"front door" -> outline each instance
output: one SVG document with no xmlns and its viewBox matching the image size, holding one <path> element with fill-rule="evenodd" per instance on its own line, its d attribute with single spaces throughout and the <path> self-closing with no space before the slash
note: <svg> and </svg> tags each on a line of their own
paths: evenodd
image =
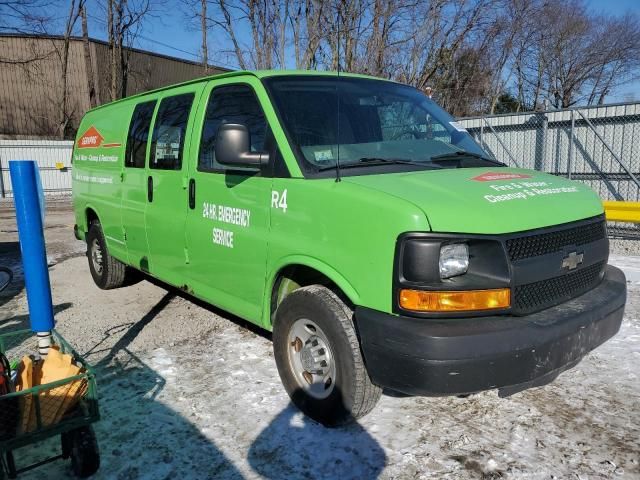
<svg viewBox="0 0 640 480">
<path fill-rule="evenodd" d="M 145 216 L 145 222 L 149 253 L 149 271 L 155 276 L 173 285 L 184 286 L 186 279 L 185 233 L 185 224 L 188 205 L 186 167 L 186 159 L 191 146 L 187 135 L 190 115 L 196 94 L 193 90 L 161 98 L 154 121 L 147 173 L 147 206 Z"/>
<path fill-rule="evenodd" d="M 263 112 L 254 89 L 260 85 L 256 79 L 248 79 L 242 83 L 233 83 L 234 78 L 210 83 L 202 96 L 208 100 L 197 115 L 200 122 L 197 158 L 190 178 L 193 200 L 187 216 L 187 239 L 190 277 L 196 294 L 235 314 L 255 322 L 260 319 L 265 283 L 272 179 L 268 176 L 269 166 L 262 169 L 242 169 L 227 167 L 216 161 L 214 149 L 216 131 L 223 123 L 238 123 L 248 126 L 252 151 L 268 150 L 273 141 Z"/>
</svg>

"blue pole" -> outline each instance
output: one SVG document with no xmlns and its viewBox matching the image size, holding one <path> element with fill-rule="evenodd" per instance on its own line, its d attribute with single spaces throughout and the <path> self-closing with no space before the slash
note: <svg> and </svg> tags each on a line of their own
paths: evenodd
<svg viewBox="0 0 640 480">
<path fill-rule="evenodd" d="M 29 315 L 32 331 L 37 332 L 39 337 L 50 337 L 50 332 L 54 327 L 54 320 L 50 285 L 43 229 L 43 213 L 39 185 L 39 172 L 35 161 L 29 160 L 17 160 L 9 162 L 10 173 L 15 205 L 17 222 L 29 311 Z"/>
</svg>

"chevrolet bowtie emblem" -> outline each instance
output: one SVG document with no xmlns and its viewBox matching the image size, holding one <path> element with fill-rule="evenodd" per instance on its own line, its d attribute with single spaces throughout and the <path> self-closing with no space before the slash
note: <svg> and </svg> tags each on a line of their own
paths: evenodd
<svg viewBox="0 0 640 480">
<path fill-rule="evenodd" d="M 563 258 L 562 263 L 562 268 L 566 268 L 570 270 L 574 270 L 583 262 L 583 258 L 584 254 L 582 253 L 578 254 L 577 252 L 570 252 L 567 256 Z"/>
</svg>

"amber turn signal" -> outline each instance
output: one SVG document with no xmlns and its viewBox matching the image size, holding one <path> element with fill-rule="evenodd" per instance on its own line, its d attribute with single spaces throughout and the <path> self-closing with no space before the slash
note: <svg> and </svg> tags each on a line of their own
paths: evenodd
<svg viewBox="0 0 640 480">
<path fill-rule="evenodd" d="M 456 291 L 422 291 L 406 289 L 401 289 L 399 297 L 400 305 L 403 309 L 421 312 L 447 312 L 487 310 L 507 308 L 510 306 L 510 289 L 504 288 L 502 289 L 478 290 Z"/>
</svg>

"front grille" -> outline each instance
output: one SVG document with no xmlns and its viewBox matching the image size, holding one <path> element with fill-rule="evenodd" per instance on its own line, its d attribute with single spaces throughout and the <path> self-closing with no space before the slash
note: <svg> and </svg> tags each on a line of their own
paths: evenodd
<svg viewBox="0 0 640 480">
<path fill-rule="evenodd" d="M 560 251 L 565 247 L 583 245 L 606 238 L 606 224 L 604 219 L 596 222 L 582 225 L 571 228 L 534 235 L 515 238 L 507 240 L 506 245 L 509 256 L 512 261 L 522 260 L 521 259 L 539 256 Z"/>
<path fill-rule="evenodd" d="M 525 314 L 553 306 L 582 294 L 595 287 L 600 280 L 606 262 L 599 262 L 593 265 L 571 273 L 537 282 L 516 286 L 513 293 L 513 303 L 514 313 Z"/>
</svg>

